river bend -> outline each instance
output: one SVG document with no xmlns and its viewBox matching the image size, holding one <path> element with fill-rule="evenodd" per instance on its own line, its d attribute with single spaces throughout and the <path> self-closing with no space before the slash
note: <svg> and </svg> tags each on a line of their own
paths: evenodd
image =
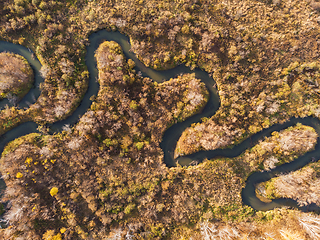
<svg viewBox="0 0 320 240">
<path fill-rule="evenodd" d="M 211 159 L 217 157 L 236 157 L 255 144 L 265 136 L 270 136 L 272 132 L 282 130 L 299 122 L 312 127 L 320 134 L 320 123 L 319 119 L 310 117 L 304 118 L 293 118 L 283 124 L 274 125 L 252 136 L 231 149 L 219 149 L 211 151 L 202 151 L 175 159 L 173 157 L 174 152 L 177 142 L 183 131 L 193 123 L 200 122 L 202 117 L 209 117 L 213 116 L 220 106 L 220 101 L 218 93 L 215 87 L 215 82 L 205 71 L 198 69 L 192 71 L 184 65 L 179 65 L 173 69 L 162 71 L 158 71 L 145 67 L 130 50 L 129 38 L 118 32 L 109 32 L 104 29 L 95 33 L 91 34 L 89 38 L 90 44 L 87 48 L 86 59 L 86 64 L 90 74 L 88 90 L 80 104 L 73 114 L 66 119 L 49 125 L 50 129 L 54 132 L 60 131 L 65 124 L 74 125 L 92 104 L 90 97 L 98 93 L 99 85 L 96 80 L 98 76 L 98 73 L 94 56 L 95 51 L 103 41 L 115 41 L 120 44 L 127 59 L 131 58 L 135 62 L 136 66 L 135 70 L 142 73 L 142 76 L 149 77 L 155 81 L 162 82 L 173 78 L 182 73 L 195 73 L 196 77 L 205 83 L 210 95 L 208 102 L 201 113 L 195 115 L 187 119 L 183 122 L 177 123 L 166 130 L 160 145 L 164 153 L 164 161 L 168 167 L 173 167 L 178 159 L 181 165 L 186 165 L 193 161 L 201 162 L 205 159 Z M 278 174 L 296 170 L 308 164 L 313 158 L 320 159 L 320 146 L 318 141 L 314 150 L 305 154 L 294 161 L 290 163 L 284 164 L 268 172 L 258 172 L 254 173 L 247 179 L 246 186 L 242 192 L 242 198 L 244 203 L 251 206 L 257 210 L 268 210 L 278 207 L 285 206 L 294 207 L 304 210 L 308 207 L 308 210 L 319 210 L 318 206 L 308 206 L 304 208 L 299 208 L 296 201 L 289 199 L 278 199 L 268 203 L 261 202 L 255 195 L 255 186 L 257 183 L 267 181 Z M 28 60 L 34 71 L 35 79 L 34 87 L 30 91 L 19 103 L 19 108 L 24 108 L 35 102 L 40 94 L 39 85 L 43 80 L 39 73 L 41 66 L 40 62 L 33 55 L 32 51 L 22 46 L 6 42 L 0 41 L 0 51 L 6 51 L 16 53 L 22 55 Z M 37 132 L 37 124 L 33 122 L 28 122 L 20 125 L 0 137 L 0 154 L 7 143 L 17 138 L 33 132 Z M 0 181 L 0 197 L 5 188 L 4 181 Z M 5 99 L 0 102 L 0 110 L 3 106 L 8 103 Z"/>
</svg>

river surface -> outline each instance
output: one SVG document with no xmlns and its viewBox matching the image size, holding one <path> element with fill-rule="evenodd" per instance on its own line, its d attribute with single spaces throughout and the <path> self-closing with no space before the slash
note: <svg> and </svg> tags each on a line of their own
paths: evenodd
<svg viewBox="0 0 320 240">
<path fill-rule="evenodd" d="M 56 132 L 61 131 L 62 127 L 67 124 L 74 125 L 90 106 L 92 102 L 89 97 L 97 94 L 99 89 L 99 85 L 97 81 L 98 73 L 94 56 L 95 51 L 103 41 L 115 41 L 120 44 L 127 59 L 131 58 L 136 64 L 135 70 L 145 77 L 150 77 L 155 81 L 161 83 L 184 73 L 195 73 L 196 77 L 205 83 L 210 95 L 208 102 L 201 112 L 189 118 L 183 122 L 177 123 L 172 126 L 164 133 L 162 141 L 160 145 L 164 153 L 164 161 L 168 167 L 175 167 L 178 160 L 180 165 L 187 165 L 194 161 L 199 163 L 206 159 L 211 159 L 217 157 L 226 157 L 230 158 L 238 156 L 247 149 L 252 147 L 261 139 L 265 136 L 270 136 L 273 131 L 278 131 L 299 123 L 313 127 L 320 136 L 320 123 L 319 119 L 310 117 L 304 118 L 293 118 L 283 124 L 274 125 L 250 137 L 231 149 L 219 149 L 211 151 L 202 151 L 186 156 L 174 159 L 173 155 L 177 142 L 183 131 L 193 123 L 200 122 L 202 117 L 209 117 L 213 116 L 220 106 L 220 99 L 213 79 L 204 71 L 200 69 L 191 70 L 183 65 L 180 65 L 170 70 L 158 71 L 148 68 L 142 63 L 137 58 L 130 50 L 129 38 L 118 32 L 110 32 L 102 30 L 90 35 L 89 40 L 91 45 L 87 46 L 86 63 L 90 74 L 89 79 L 89 87 L 83 99 L 77 109 L 66 119 L 49 125 L 51 132 Z M 268 210 L 278 207 L 285 206 L 294 207 L 304 210 L 319 210 L 317 206 L 311 205 L 301 209 L 293 199 L 277 199 L 269 203 L 265 203 L 259 200 L 255 194 L 255 187 L 257 183 L 267 181 L 279 174 L 296 170 L 308 164 L 313 158 L 320 159 L 320 146 L 318 141 L 314 150 L 305 154 L 294 161 L 290 163 L 284 164 L 268 172 L 257 172 L 250 175 L 242 192 L 242 198 L 244 203 L 251 206 L 257 210 Z M 33 69 L 35 77 L 34 87 L 30 91 L 19 103 L 18 107 L 25 108 L 36 101 L 40 94 L 39 85 L 43 80 L 39 73 L 41 65 L 37 59 L 32 57 L 32 51 L 22 46 L 6 42 L 0 41 L 0 51 L 6 51 L 16 53 L 25 57 L 29 62 Z M 37 124 L 33 122 L 28 122 L 20 125 L 0 137 L 0 153 L 2 153 L 3 149 L 7 143 L 19 137 L 33 132 L 37 132 Z M 0 197 L 5 188 L 4 181 L 0 181 Z M 3 99 L 0 103 L 0 110 L 9 102 Z"/>
<path fill-rule="evenodd" d="M 23 108 L 27 107 L 31 104 L 35 103 L 37 98 L 39 97 L 40 93 L 39 84 L 44 81 L 39 72 L 41 65 L 39 61 L 36 57 L 33 57 L 31 50 L 28 49 L 20 45 L 13 44 L 8 42 L 0 41 L 0 52 L 9 52 L 21 55 L 22 56 L 28 61 L 34 73 L 34 80 L 33 87 L 22 99 L 18 104 L 18 108 Z M 4 99 L 0 101 L 0 110 L 2 110 L 5 106 L 6 105 L 10 106 L 14 105 L 10 103 L 7 99 Z"/>
</svg>

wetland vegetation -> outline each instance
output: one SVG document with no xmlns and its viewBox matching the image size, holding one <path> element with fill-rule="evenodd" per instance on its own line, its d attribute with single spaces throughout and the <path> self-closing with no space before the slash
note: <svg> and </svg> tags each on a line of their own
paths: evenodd
<svg viewBox="0 0 320 240">
<path fill-rule="evenodd" d="M 184 64 L 192 69 L 201 68 L 215 80 L 220 98 L 220 108 L 214 115 L 205 118 L 186 129 L 180 138 L 174 151 L 175 158 L 199 151 L 230 147 L 277 123 L 283 123 L 293 117 L 320 117 L 319 90 L 320 72 L 319 5 L 317 1 L 215 1 L 197 0 L 165 1 L 139 0 L 100 1 L 7 0 L 0 3 L 0 40 L 21 44 L 33 50 L 42 65 L 40 72 L 44 80 L 40 85 L 41 94 L 37 100 L 27 108 L 11 106 L 0 111 L 0 134 L 5 133 L 24 122 L 33 121 L 39 125 L 38 132 L 23 136 L 9 143 L 1 154 L 0 170 L 7 187 L 2 200 L 7 211 L 0 217 L 10 226 L 0 230 L 0 238 L 7 239 L 214 239 L 319 239 L 320 218 L 317 214 L 283 207 L 268 211 L 258 211 L 243 203 L 241 195 L 247 179 L 254 172 L 268 171 L 276 166 L 296 159 L 316 146 L 318 129 L 299 124 L 273 134 L 257 143 L 235 158 L 220 157 L 190 166 L 167 167 L 164 162 L 164 154 L 160 146 L 164 132 L 175 123 L 183 121 L 202 110 L 210 97 L 204 83 L 193 74 L 185 73 L 162 83 L 154 82 L 136 70 L 134 61 L 125 57 L 118 43 L 112 41 L 100 42 L 95 56 L 98 72 L 99 92 L 91 98 L 92 104 L 74 126 L 66 125 L 62 131 L 52 134 L 47 125 L 65 119 L 76 110 L 88 87 L 89 73 L 85 59 L 90 34 L 101 29 L 117 30 L 129 37 L 132 50 L 145 66 L 163 70 Z M 317 192 L 312 181 L 318 182 L 318 163 L 314 162 L 296 172 L 278 177 L 265 184 L 266 194 L 263 198 L 293 197 L 301 204 L 318 204 Z M 292 189 L 287 185 L 293 183 L 298 187 Z"/>
<path fill-rule="evenodd" d="M 29 91 L 32 86 L 34 80 L 33 71 L 30 66 L 27 60 L 21 56 L 8 53 L 0 53 L 0 98 L 8 98 L 10 102 L 16 103 Z"/>
</svg>

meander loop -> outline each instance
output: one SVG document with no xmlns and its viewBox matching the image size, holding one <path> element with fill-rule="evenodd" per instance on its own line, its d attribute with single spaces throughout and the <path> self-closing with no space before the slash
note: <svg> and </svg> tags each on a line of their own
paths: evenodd
<svg viewBox="0 0 320 240">
<path fill-rule="evenodd" d="M 213 159 L 217 157 L 230 158 L 238 156 L 247 149 L 253 147 L 259 140 L 266 136 L 270 136 L 272 132 L 281 130 L 299 123 L 313 127 L 320 135 L 320 123 L 319 119 L 310 117 L 304 118 L 293 118 L 282 124 L 277 124 L 255 134 L 232 148 L 220 149 L 209 151 L 202 151 L 175 159 L 174 160 L 173 155 L 177 142 L 183 131 L 194 123 L 201 122 L 202 117 L 209 117 L 213 116 L 220 106 L 220 99 L 213 79 L 204 71 L 200 69 L 191 70 L 185 66 L 180 65 L 172 69 L 162 71 L 158 71 L 145 67 L 130 50 L 129 38 L 119 32 L 109 32 L 105 30 L 101 30 L 89 36 L 90 45 L 87 48 L 86 59 L 86 63 L 89 73 L 89 84 L 88 89 L 83 99 L 75 111 L 67 119 L 48 125 L 53 132 L 61 131 L 62 127 L 66 124 L 74 125 L 85 112 L 90 108 L 91 102 L 90 97 L 97 94 L 99 89 L 99 85 L 97 81 L 98 73 L 94 56 L 95 51 L 103 41 L 115 41 L 121 46 L 127 59 L 131 58 L 135 62 L 136 66 L 135 70 L 142 73 L 142 76 L 149 77 L 155 81 L 162 82 L 175 77 L 180 74 L 187 73 L 195 73 L 196 77 L 206 84 L 210 96 L 208 102 L 201 112 L 187 119 L 183 122 L 176 123 L 166 130 L 160 145 L 164 153 L 164 161 L 168 167 L 175 167 L 178 160 L 180 165 L 184 162 L 188 165 L 191 161 L 199 163 L 206 159 Z M 279 174 L 297 170 L 310 162 L 320 158 L 320 146 L 318 141 L 314 150 L 305 154 L 292 162 L 280 166 L 268 172 L 257 172 L 250 175 L 247 180 L 246 185 L 242 192 L 243 203 L 249 205 L 255 209 L 264 211 L 284 206 L 294 207 L 303 210 L 319 211 L 319 207 L 315 205 L 311 205 L 304 207 L 299 207 L 296 201 L 289 199 L 278 199 L 268 203 L 263 202 L 258 199 L 255 194 L 255 186 L 257 183 L 267 181 Z M 34 59 L 34 53 L 25 47 L 11 43 L 0 41 L 0 51 L 14 52 L 23 56 L 28 60 L 34 71 L 36 79 L 35 86 L 19 104 L 21 107 L 25 107 L 36 100 L 40 93 L 38 88 L 39 84 L 42 80 L 39 73 L 41 65 L 37 59 Z M 17 138 L 33 132 L 37 132 L 37 124 L 33 122 L 26 122 L 11 130 L 0 137 L 0 154 L 7 143 Z M 5 188 L 5 184 L 3 180 L 0 183 L 0 191 Z M 2 102 L 0 106 L 8 102 Z"/>
</svg>

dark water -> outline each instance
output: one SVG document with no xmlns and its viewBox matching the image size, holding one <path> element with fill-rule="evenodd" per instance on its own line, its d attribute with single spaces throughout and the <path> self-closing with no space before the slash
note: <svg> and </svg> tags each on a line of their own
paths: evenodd
<svg viewBox="0 0 320 240">
<path fill-rule="evenodd" d="M 31 104 L 35 103 L 36 99 L 40 96 L 39 84 L 44 81 L 43 80 L 43 79 L 39 73 L 40 67 L 41 69 L 41 64 L 37 58 L 32 56 L 32 51 L 20 45 L 13 44 L 8 42 L 0 41 L 0 52 L 9 52 L 21 55 L 25 58 L 26 58 L 34 72 L 34 83 L 32 88 L 22 99 L 18 104 L 18 108 L 23 108 L 27 107 Z M 0 101 L 0 110 L 4 108 L 5 105 L 12 106 L 7 99 L 4 99 Z"/>
<path fill-rule="evenodd" d="M 319 211 L 320 209 L 316 205 L 311 205 L 304 207 L 298 207 L 297 202 L 291 199 L 278 199 L 268 203 L 262 202 L 256 197 L 255 190 L 256 184 L 267 181 L 281 173 L 288 173 L 296 170 L 311 162 L 314 157 L 316 160 L 320 159 L 320 144 L 318 140 L 314 150 L 307 153 L 293 161 L 277 167 L 271 171 L 260 172 L 256 172 L 250 175 L 247 180 L 246 185 L 242 192 L 242 196 L 243 202 L 257 210 L 262 210 L 264 211 L 273 209 L 276 207 L 288 206 L 298 208 L 302 210 L 310 210 Z M 194 161 L 201 162 L 205 159 L 212 159 L 216 157 L 225 157 L 230 158 L 237 157 L 247 149 L 252 147 L 261 139 L 265 136 L 269 137 L 273 131 L 278 131 L 300 123 L 313 127 L 319 135 L 320 131 L 320 120 L 312 117 L 307 117 L 305 118 L 293 118 L 283 124 L 276 124 L 256 134 L 230 149 L 220 149 L 208 151 L 202 151 L 189 155 L 181 157 L 185 162 L 189 162 Z M 170 160 L 169 164 L 174 164 L 172 155 L 166 158 Z M 175 161 L 180 160 L 178 157 Z"/>
<path fill-rule="evenodd" d="M 183 131 L 193 123 L 199 122 L 204 117 L 210 117 L 215 114 L 220 105 L 220 100 L 216 89 L 214 80 L 204 71 L 197 69 L 193 71 L 186 67 L 181 65 L 169 70 L 161 71 L 157 71 L 146 67 L 138 60 L 134 54 L 129 51 L 130 47 L 129 40 L 126 36 L 118 32 L 108 32 L 105 29 L 90 35 L 90 44 L 87 48 L 86 63 L 90 75 L 89 80 L 89 87 L 84 97 L 79 106 L 69 118 L 50 125 L 51 131 L 56 132 L 60 131 L 65 124 L 74 125 L 91 105 L 90 96 L 97 95 L 99 87 L 97 80 L 98 73 L 94 56 L 95 51 L 102 42 L 106 40 L 118 42 L 121 46 L 126 57 L 135 61 L 136 65 L 135 70 L 144 76 L 149 77 L 158 82 L 163 82 L 180 74 L 185 73 L 195 73 L 197 78 L 201 79 L 205 83 L 210 95 L 208 102 L 201 113 L 194 115 L 183 122 L 174 124 L 164 134 L 163 139 L 160 145 L 164 152 L 164 161 L 168 167 L 174 167 L 178 159 L 180 165 L 187 165 L 193 161 L 202 162 L 205 158 L 210 159 L 221 156 L 226 157 L 235 157 L 254 145 L 257 141 L 265 136 L 270 136 L 271 132 L 282 130 L 299 122 L 306 125 L 312 126 L 320 135 L 320 120 L 311 117 L 300 119 L 293 118 L 289 121 L 283 124 L 275 125 L 256 134 L 231 149 L 220 149 L 212 151 L 202 151 L 186 156 L 174 159 L 173 155 L 176 144 Z M 311 161 L 312 157 L 320 159 L 320 147 L 318 142 L 315 150 L 304 155 L 291 163 L 280 166 L 269 172 L 260 172 L 254 173 L 248 178 L 246 186 L 243 190 L 242 194 L 243 202 L 257 210 L 268 210 L 277 207 L 286 206 L 297 207 L 296 202 L 290 199 L 282 199 L 274 200 L 270 203 L 263 203 L 255 196 L 255 185 L 260 182 L 266 181 L 280 173 L 291 172 L 304 166 Z M 35 73 L 35 86 L 22 100 L 19 104 L 20 107 L 26 107 L 31 103 L 35 102 L 40 93 L 38 86 L 42 79 L 39 74 L 39 70 L 41 66 L 38 60 L 32 59 L 31 52 L 23 46 L 0 41 L 0 51 L 8 51 L 20 54 L 26 58 L 31 65 Z M 10 131 L 0 137 L 0 152 L 2 152 L 6 144 L 16 138 L 33 132 L 37 132 L 37 125 L 32 122 L 27 122 L 22 124 Z M 5 185 L 4 181 L 0 181 L 0 193 L 5 189 Z M 318 210 L 318 206 L 308 206 L 308 210 Z M 7 104 L 4 100 L 0 102 L 0 108 Z"/>
</svg>

